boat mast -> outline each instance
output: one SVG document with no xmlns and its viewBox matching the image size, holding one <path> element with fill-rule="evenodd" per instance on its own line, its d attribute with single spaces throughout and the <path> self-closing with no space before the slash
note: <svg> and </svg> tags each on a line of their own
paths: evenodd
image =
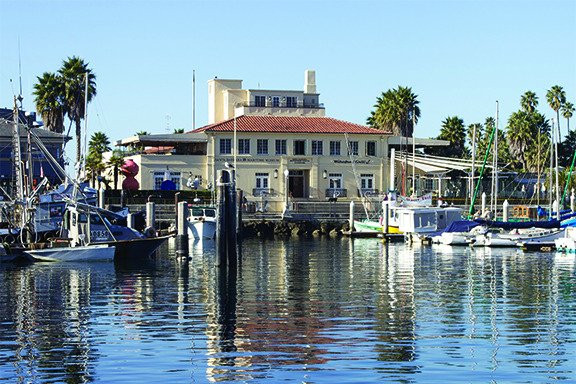
<svg viewBox="0 0 576 384">
<path fill-rule="evenodd" d="M 476 147 L 476 124 L 473 124 L 473 128 L 472 147 L 472 161 L 471 176 L 469 184 L 470 197 L 471 201 L 472 201 L 474 194 L 474 183 L 475 169 Z"/>
<path fill-rule="evenodd" d="M 496 108 L 495 131 L 496 133 L 494 139 L 493 163 L 492 182 L 491 210 L 494 214 L 494 219 L 498 218 L 497 217 L 497 206 L 498 184 L 498 149 L 499 111 L 499 103 L 500 102 L 496 101 Z"/>
<path fill-rule="evenodd" d="M 484 173 L 486 165 L 496 130 L 496 126 L 494 126 L 490 135 L 488 145 L 485 153 L 483 162 L 478 181 L 475 188 L 474 193 L 472 200 L 470 204 L 469 215 L 472 216 L 474 212 L 474 204 L 477 197 L 478 193 Z"/>
<path fill-rule="evenodd" d="M 195 128 L 195 84 L 195 70 L 193 70 L 192 87 L 192 129 L 194 132 Z"/>
<path fill-rule="evenodd" d="M 413 127 L 412 136 L 412 196 L 416 197 L 417 195 L 416 187 L 415 166 L 415 151 L 416 147 L 415 142 L 415 134 L 414 136 L 415 128 L 415 113 L 413 110 L 412 115 L 412 123 Z"/>
<path fill-rule="evenodd" d="M 548 192 L 549 214 L 549 219 L 553 218 L 552 217 L 552 199 L 553 177 L 553 152 L 554 146 L 553 148 L 554 136 L 554 119 L 551 119 L 552 123 L 552 130 L 550 139 L 549 160 L 549 188 Z"/>
<path fill-rule="evenodd" d="M 20 219 L 20 227 L 24 227 L 27 221 L 26 214 L 26 210 L 23 204 L 25 200 L 26 194 L 24 186 L 24 178 L 22 166 L 22 161 L 21 146 L 19 128 L 19 111 L 17 103 L 18 99 L 15 95 L 14 100 L 13 120 L 12 141 L 14 162 L 15 182 L 16 189 L 15 200 L 17 203 L 15 207 L 17 211 L 16 214 Z"/>
<path fill-rule="evenodd" d="M 554 142 L 555 150 L 555 163 L 556 185 L 556 196 L 555 196 L 557 204 L 557 216 L 556 214 L 558 221 L 560 218 L 560 213 L 561 207 L 562 205 L 560 201 L 559 178 L 558 152 L 558 143 L 560 140 L 560 126 L 559 121 L 556 122 L 557 126 L 557 135 Z M 554 136 L 554 131 L 553 134 Z"/>
</svg>

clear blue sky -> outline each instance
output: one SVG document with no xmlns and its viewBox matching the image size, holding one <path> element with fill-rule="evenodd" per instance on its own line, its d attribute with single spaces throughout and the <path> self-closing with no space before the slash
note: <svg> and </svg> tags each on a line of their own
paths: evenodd
<svg viewBox="0 0 576 384">
<path fill-rule="evenodd" d="M 13 89 L 18 90 L 18 42 L 20 38 L 24 103 L 26 109 L 33 109 L 32 87 L 37 77 L 45 71 L 56 71 L 65 57 L 77 55 L 87 60 L 97 76 L 98 95 L 89 108 L 89 132 L 104 131 L 115 141 L 141 130 L 166 134 L 167 127 L 192 129 L 192 70 L 196 69 L 196 126 L 204 125 L 207 120 L 207 81 L 214 77 L 244 79 L 244 88 L 302 89 L 305 69 L 317 70 L 317 85 L 328 116 L 363 124 L 378 95 L 387 89 L 400 85 L 411 86 L 420 101 L 422 116 L 415 135 L 428 138 L 438 134 L 442 120 L 456 114 L 468 124 L 481 121 L 495 113 L 495 101 L 500 100 L 501 128 L 511 112 L 518 109 L 520 95 L 527 90 L 535 91 L 540 99 L 540 109 L 552 118 L 552 113 L 545 101 L 545 91 L 555 84 L 563 86 L 569 100 L 576 103 L 576 0 L 461 1 L 256 1 L 114 0 L 0 0 L 0 106 L 11 107 L 12 101 L 11 78 L 15 81 Z"/>
</svg>

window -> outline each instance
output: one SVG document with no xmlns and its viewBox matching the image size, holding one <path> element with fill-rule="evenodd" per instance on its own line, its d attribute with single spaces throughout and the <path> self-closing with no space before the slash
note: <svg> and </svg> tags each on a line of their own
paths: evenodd
<svg viewBox="0 0 576 384">
<path fill-rule="evenodd" d="M 254 197 L 255 196 L 263 196 L 263 194 L 265 194 L 269 192 L 268 187 L 269 189 L 269 174 L 267 173 L 256 173 L 256 187 L 253 192 Z"/>
<path fill-rule="evenodd" d="M 360 177 L 360 186 L 363 193 L 367 191 L 373 191 L 374 189 L 374 175 L 372 174 L 361 174 Z"/>
<path fill-rule="evenodd" d="M 287 153 L 287 149 L 286 140 L 284 139 L 277 139 L 275 142 L 276 151 L 275 152 L 276 155 L 286 155 Z"/>
<path fill-rule="evenodd" d="M 348 145 L 348 155 L 353 155 L 357 156 L 358 155 L 358 151 L 359 145 L 358 141 L 350 141 Z"/>
<path fill-rule="evenodd" d="M 255 106 L 258 107 L 265 107 L 266 105 L 266 100 L 265 96 L 255 96 Z"/>
<path fill-rule="evenodd" d="M 220 154 L 231 154 L 231 139 L 220 139 L 219 142 L 220 150 Z"/>
<path fill-rule="evenodd" d="M 297 98 L 293 96 L 288 96 L 290 97 L 286 97 L 286 107 L 290 108 L 294 108 L 297 107 Z"/>
<path fill-rule="evenodd" d="M 250 139 L 238 139 L 238 154 L 250 154 Z"/>
<path fill-rule="evenodd" d="M 312 155 L 323 155 L 323 142 L 318 140 L 312 140 L 311 144 L 312 150 Z"/>
<path fill-rule="evenodd" d="M 260 155 L 267 155 L 268 153 L 268 139 L 257 139 L 257 154 Z"/>
<path fill-rule="evenodd" d="M 160 190 L 162 182 L 167 179 L 171 180 L 176 186 L 176 190 L 181 190 L 181 172 L 155 171 L 154 174 L 154 190 Z"/>
<path fill-rule="evenodd" d="M 343 184 L 342 174 L 340 173 L 330 173 L 329 176 L 329 185 L 330 189 L 341 189 Z"/>
<path fill-rule="evenodd" d="M 272 97 L 272 107 L 280 107 L 280 97 L 276 96 Z"/>
<path fill-rule="evenodd" d="M 366 156 L 376 156 L 376 142 L 374 141 L 367 141 L 366 144 Z"/>
<path fill-rule="evenodd" d="M 333 156 L 340 156 L 341 152 L 341 145 L 340 141 L 330 141 L 330 155 Z"/>
<path fill-rule="evenodd" d="M 305 140 L 294 140 L 293 144 L 294 144 L 293 150 L 293 154 L 296 155 L 305 155 L 306 151 L 305 150 Z"/>
</svg>

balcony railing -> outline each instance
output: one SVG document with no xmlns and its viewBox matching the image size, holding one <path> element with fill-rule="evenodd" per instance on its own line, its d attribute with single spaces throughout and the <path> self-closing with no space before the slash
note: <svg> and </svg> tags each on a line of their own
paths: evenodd
<svg viewBox="0 0 576 384">
<path fill-rule="evenodd" d="M 327 189 L 326 190 L 326 197 L 330 198 L 347 197 L 347 189 L 341 188 L 329 188 Z"/>
<path fill-rule="evenodd" d="M 369 197 L 378 195 L 379 192 L 378 189 L 363 188 L 359 190 L 359 197 Z"/>
<path fill-rule="evenodd" d="M 259 103 L 251 102 L 247 102 L 242 104 L 243 107 L 271 108 L 288 108 L 319 109 L 324 109 L 324 103 L 312 104 L 305 104 L 301 102 L 293 103 L 289 105 L 285 102 L 281 102 L 277 105 L 275 105 L 271 102 L 267 102 L 263 105 Z"/>
<path fill-rule="evenodd" d="M 253 191 L 253 196 L 258 197 L 263 197 L 268 195 L 272 195 L 275 193 L 273 188 L 254 188 Z"/>
</svg>

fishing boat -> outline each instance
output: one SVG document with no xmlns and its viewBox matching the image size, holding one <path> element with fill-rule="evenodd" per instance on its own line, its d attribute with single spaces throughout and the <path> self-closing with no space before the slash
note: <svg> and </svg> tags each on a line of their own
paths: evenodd
<svg viewBox="0 0 576 384">
<path fill-rule="evenodd" d="M 187 220 L 188 224 L 188 235 L 192 238 L 197 240 L 206 239 L 215 240 L 216 232 L 216 208 L 212 206 L 191 206 L 189 211 L 190 213 Z"/>
</svg>

